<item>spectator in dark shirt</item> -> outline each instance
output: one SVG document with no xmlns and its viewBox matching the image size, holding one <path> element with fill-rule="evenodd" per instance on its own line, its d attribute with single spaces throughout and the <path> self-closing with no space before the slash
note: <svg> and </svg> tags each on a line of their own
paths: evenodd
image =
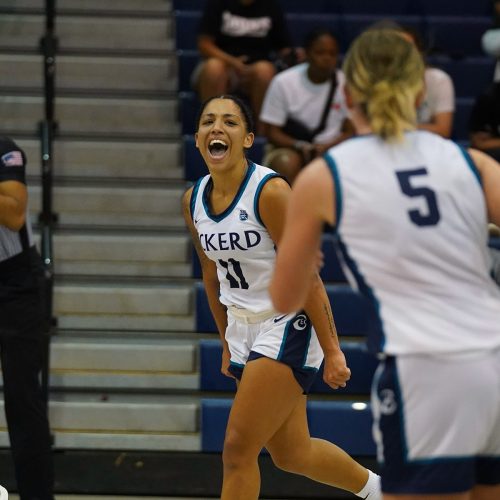
<svg viewBox="0 0 500 500">
<path fill-rule="evenodd" d="M 255 116 L 259 116 L 266 89 L 276 72 L 272 59 L 279 55 L 283 56 L 292 52 L 290 39 L 283 12 L 277 0 L 207 0 L 198 31 L 198 49 L 204 59 L 193 72 L 192 83 L 199 96 L 200 100 L 204 101 L 212 96 L 235 92 L 241 94 L 249 100 Z"/>
<path fill-rule="evenodd" d="M 495 82 L 488 87 L 475 101 L 471 114 L 469 127 L 471 146 L 484 152 L 492 156 L 498 161 L 500 161 L 500 82 Z"/>
</svg>

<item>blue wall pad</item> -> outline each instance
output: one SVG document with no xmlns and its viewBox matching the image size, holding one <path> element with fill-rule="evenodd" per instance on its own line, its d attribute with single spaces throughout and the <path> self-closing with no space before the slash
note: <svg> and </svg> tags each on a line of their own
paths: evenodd
<svg viewBox="0 0 500 500">
<path fill-rule="evenodd" d="M 470 117 L 472 109 L 474 102 L 474 98 L 457 98 L 455 102 L 456 107 L 454 116 L 452 138 L 458 141 L 465 141 L 469 139 L 469 125 Z"/>
<path fill-rule="evenodd" d="M 333 401 L 309 401 L 307 409 L 310 430 L 312 436 L 329 440 L 341 447 L 348 453 L 355 456 L 374 456 L 376 451 L 371 432 L 372 420 L 370 404 L 361 402 L 357 403 Z M 202 419 L 202 452 L 222 452 L 226 425 L 232 403 L 232 399 L 202 399 L 201 405 Z M 353 404 L 359 409 L 354 409 Z"/>
<path fill-rule="evenodd" d="M 345 388 L 341 388 L 335 391 L 322 381 L 323 373 L 322 368 L 318 373 L 310 391 L 312 393 L 351 394 L 362 395 L 366 397 L 370 394 L 372 378 L 377 365 L 377 360 L 373 355 L 369 354 L 363 342 L 341 342 L 341 347 L 346 357 L 347 363 L 353 375 Z M 204 391 L 234 392 L 236 388 L 234 380 L 223 375 L 220 371 L 222 348 L 219 339 L 202 339 L 200 343 L 200 389 Z"/>
<path fill-rule="evenodd" d="M 286 12 L 305 12 L 344 13 L 397 15 L 420 13 L 424 15 L 490 16 L 492 11 L 491 0 L 402 0 L 385 0 L 381 2 L 375 2 L 371 0 L 307 0 L 280 0 Z M 202 10 L 206 0 L 173 0 L 173 10 Z"/>
<path fill-rule="evenodd" d="M 349 285 L 327 285 L 326 288 L 331 304 L 336 325 L 339 335 L 348 336 L 366 336 L 370 326 L 370 321 L 371 313 L 368 301 L 359 293 L 349 287 Z M 208 302 L 202 282 L 197 282 L 195 288 L 196 331 L 204 333 L 217 332 L 216 327 L 209 308 Z"/>
</svg>

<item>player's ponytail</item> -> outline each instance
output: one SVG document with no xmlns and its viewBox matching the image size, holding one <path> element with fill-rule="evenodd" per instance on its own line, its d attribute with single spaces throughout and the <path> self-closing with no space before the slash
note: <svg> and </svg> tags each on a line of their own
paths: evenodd
<svg viewBox="0 0 500 500">
<path fill-rule="evenodd" d="M 396 30 L 382 29 L 372 29 L 365 32 L 354 41 L 345 59 L 343 67 L 346 78 L 346 82 L 354 102 L 359 105 L 366 116 L 373 132 L 385 140 L 401 140 L 404 131 L 416 128 L 416 100 L 423 87 L 424 79 L 424 64 L 421 56 L 412 44 L 407 41 Z"/>
</svg>

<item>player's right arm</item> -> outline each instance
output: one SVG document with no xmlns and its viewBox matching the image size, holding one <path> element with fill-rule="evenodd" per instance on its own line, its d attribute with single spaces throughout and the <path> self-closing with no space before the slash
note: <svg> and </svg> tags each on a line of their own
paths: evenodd
<svg viewBox="0 0 500 500">
<path fill-rule="evenodd" d="M 185 193 L 182 200 L 182 205 L 184 220 L 189 231 L 201 265 L 203 281 L 208 300 L 209 306 L 217 327 L 223 348 L 221 371 L 226 376 L 233 377 L 228 371 L 230 357 L 229 348 L 225 337 L 225 333 L 227 326 L 227 313 L 226 308 L 219 300 L 219 289 L 220 285 L 217 275 L 217 271 L 215 263 L 207 257 L 201 245 L 198 234 L 191 217 L 190 204 L 193 188 L 189 188 Z"/>
<path fill-rule="evenodd" d="M 479 171 L 482 181 L 482 186 L 484 191 L 488 214 L 489 221 L 499 226 L 500 224 L 500 164 L 490 156 L 477 150 L 469 149 L 469 152 L 473 160 Z"/>
</svg>

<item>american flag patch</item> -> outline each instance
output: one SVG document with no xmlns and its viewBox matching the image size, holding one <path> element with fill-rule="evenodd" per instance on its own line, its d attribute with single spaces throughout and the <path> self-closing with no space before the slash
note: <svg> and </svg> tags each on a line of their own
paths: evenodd
<svg viewBox="0 0 500 500">
<path fill-rule="evenodd" d="M 10 152 L 5 154 L 0 158 L 0 162 L 5 166 L 10 167 L 19 166 L 23 166 L 24 163 L 22 153 L 19 151 L 12 151 Z"/>
</svg>

